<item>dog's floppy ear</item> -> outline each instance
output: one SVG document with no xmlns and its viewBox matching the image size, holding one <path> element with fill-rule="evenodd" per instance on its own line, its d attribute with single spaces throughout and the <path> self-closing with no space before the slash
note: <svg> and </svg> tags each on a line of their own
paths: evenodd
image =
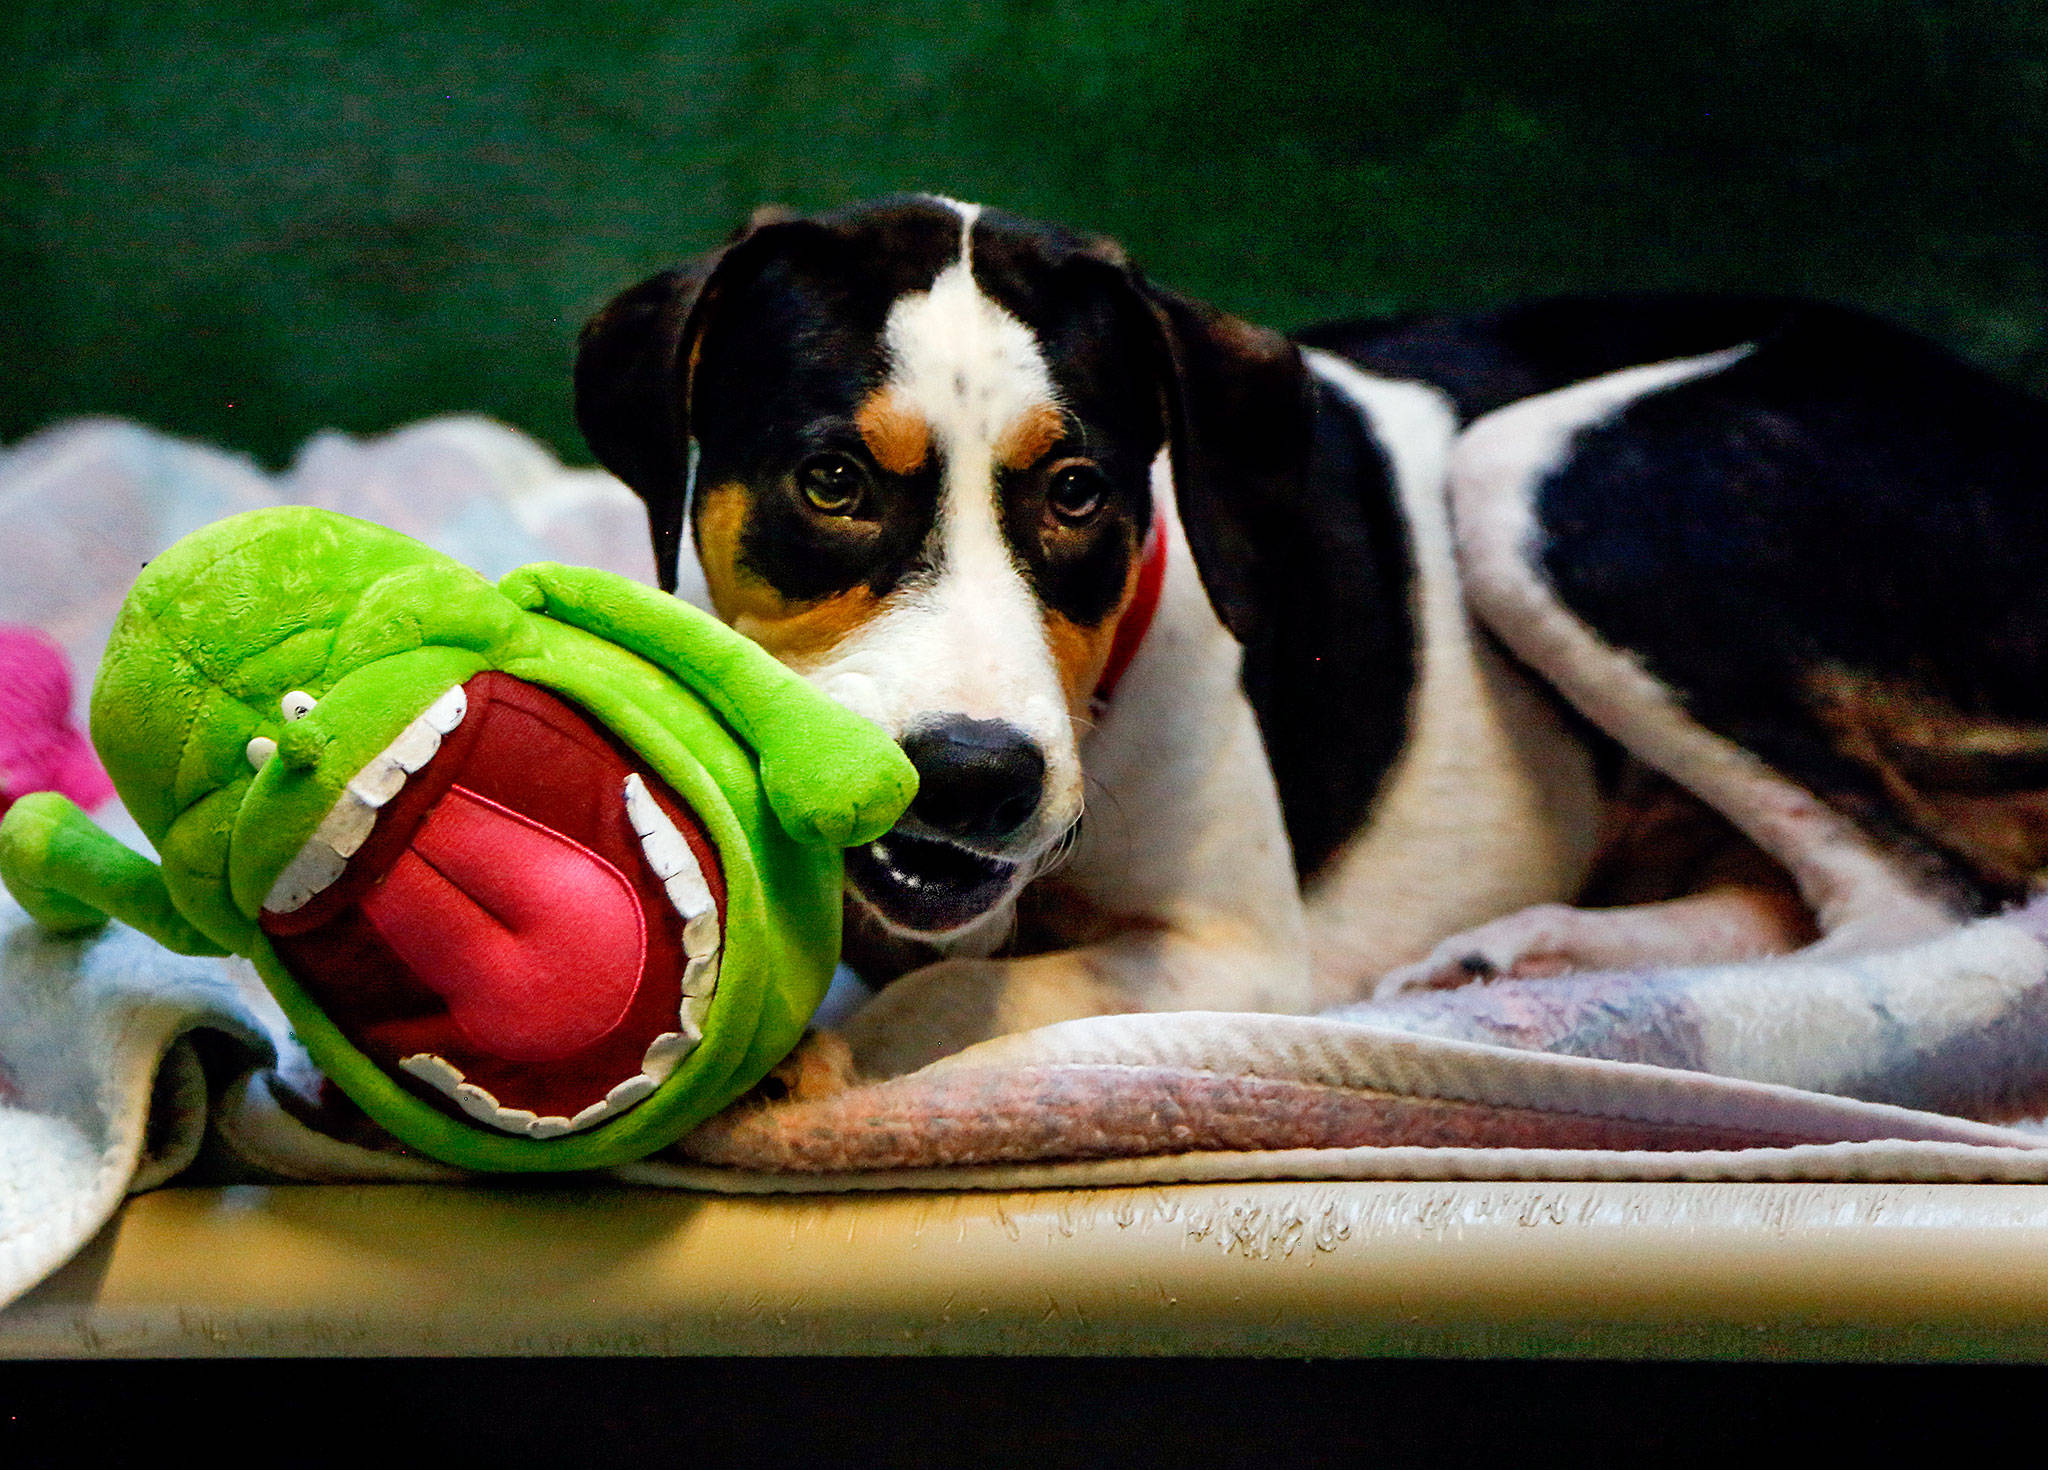
<svg viewBox="0 0 2048 1470">
<path fill-rule="evenodd" d="M 1285 566 L 1268 565 L 1262 549 L 1286 543 L 1273 527 L 1291 519 L 1303 481 L 1313 416 L 1312 384 L 1298 348 L 1286 338 L 1151 284 L 1108 242 L 1091 242 L 1085 253 L 1095 268 L 1111 270 L 1136 297 L 1151 328 L 1165 401 L 1171 466 L 1180 519 L 1206 592 L 1219 617 L 1239 642 L 1249 648 L 1273 599 L 1264 589 L 1269 579 L 1289 575 Z"/>
<path fill-rule="evenodd" d="M 1152 286 L 1145 291 L 1161 334 L 1166 355 L 1171 465 L 1183 527 L 1205 588 L 1220 617 L 1240 643 L 1250 646 L 1261 613 L 1275 602 L 1261 587 L 1270 577 L 1289 575 L 1288 568 L 1264 565 L 1261 549 L 1285 543 L 1271 528 L 1293 519 L 1306 472 L 1314 410 L 1309 376 L 1298 348 L 1283 336 Z"/>
<path fill-rule="evenodd" d="M 689 266 L 663 272 L 622 292 L 585 325 L 580 335 L 574 374 L 575 414 L 586 440 L 597 460 L 647 504 L 659 582 L 664 591 L 674 592 L 689 496 L 690 403 L 696 347 L 723 290 L 743 271 L 775 249 L 784 236 L 808 227 L 777 207 L 760 208 L 725 248 Z"/>
<path fill-rule="evenodd" d="M 684 269 L 665 271 L 622 292 L 582 329 L 574 372 L 575 414 L 586 441 L 598 461 L 647 502 L 660 586 L 671 593 L 677 585 L 677 566 L 687 495 L 688 426 L 677 371 L 678 353 L 715 258 L 699 271 Z"/>
</svg>

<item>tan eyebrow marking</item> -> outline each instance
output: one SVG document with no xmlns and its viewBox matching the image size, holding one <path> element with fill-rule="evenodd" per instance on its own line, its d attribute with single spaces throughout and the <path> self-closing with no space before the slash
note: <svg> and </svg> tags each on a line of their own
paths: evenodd
<svg viewBox="0 0 2048 1470">
<path fill-rule="evenodd" d="M 871 454 L 884 470 L 897 475 L 912 475 L 924 465 L 930 446 L 930 428 L 921 415 L 902 400 L 894 388 L 885 386 L 866 399 L 856 413 L 855 423 Z"/>
<path fill-rule="evenodd" d="M 1005 469 L 1022 470 L 1037 462 L 1058 442 L 1065 430 L 1064 417 L 1055 405 L 1041 402 L 1022 412 L 1006 427 L 995 446 L 996 459 Z"/>
</svg>

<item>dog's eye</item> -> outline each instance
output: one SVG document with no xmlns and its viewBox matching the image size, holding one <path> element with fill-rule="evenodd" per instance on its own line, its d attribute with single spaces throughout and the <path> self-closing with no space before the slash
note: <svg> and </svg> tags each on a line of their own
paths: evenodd
<svg viewBox="0 0 2048 1470">
<path fill-rule="evenodd" d="M 1060 521 L 1076 525 L 1086 522 L 1099 512 L 1107 498 L 1108 480 L 1097 466 L 1082 461 L 1056 467 L 1049 479 L 1047 495 L 1048 506 Z"/>
<path fill-rule="evenodd" d="M 798 485 L 810 505 L 823 514 L 844 517 L 855 515 L 861 507 L 867 487 L 867 473 L 858 461 L 843 453 L 821 453 L 802 461 L 797 472 Z"/>
</svg>

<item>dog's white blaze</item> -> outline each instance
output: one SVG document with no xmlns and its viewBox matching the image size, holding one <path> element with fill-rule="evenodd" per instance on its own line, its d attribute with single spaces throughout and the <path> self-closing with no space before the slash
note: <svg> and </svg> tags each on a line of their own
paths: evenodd
<svg viewBox="0 0 2048 1470">
<path fill-rule="evenodd" d="M 973 278 L 971 234 L 978 207 L 956 205 L 963 217 L 960 255 L 938 274 L 927 291 L 905 295 L 894 303 L 884 326 L 883 340 L 890 360 L 890 387 L 923 417 L 948 461 L 967 460 L 959 469 L 980 478 L 981 488 L 992 497 L 993 447 L 1005 428 L 1023 412 L 1057 400 L 1050 372 L 1030 328 L 981 291 Z"/>
<path fill-rule="evenodd" d="M 1945 910 L 1847 820 L 1748 752 L 1697 723 L 1636 657 L 1607 643 L 1560 602 L 1540 571 L 1541 537 L 1534 506 L 1537 490 L 1567 458 L 1578 435 L 1646 396 L 1724 369 L 1751 350 L 1743 348 L 1621 371 L 1503 408 L 1469 427 L 1454 453 L 1448 484 L 1469 598 L 1487 626 L 1591 720 L 1639 757 L 1711 805 L 1791 873 L 1825 935 L 1822 946 L 1837 949 L 1894 944 L 1940 931 L 1954 923 Z"/>
<path fill-rule="evenodd" d="M 1392 968 L 1419 959 L 1450 934 L 1534 903 L 1571 896 L 1581 880 L 1595 843 L 1598 813 L 1589 758 L 1534 690 L 1476 635 L 1464 605 L 1443 486 L 1457 429 L 1450 402 L 1432 387 L 1373 376 L 1325 353 L 1309 352 L 1309 368 L 1356 404 L 1389 458 L 1396 501 L 1411 543 L 1418 666 L 1406 741 L 1363 827 L 1333 859 L 1307 897 L 1317 986 L 1324 1003 L 1335 1003 Z"/>
<path fill-rule="evenodd" d="M 1042 623 L 1043 612 L 1002 532 L 996 479 L 998 441 L 1020 415 L 1058 400 L 1049 369 L 1030 328 L 981 291 L 972 275 L 972 229 L 979 207 L 942 200 L 962 216 L 961 254 L 926 289 L 895 302 L 883 329 L 894 396 L 926 422 L 944 470 L 935 531 L 936 575 L 897 593 L 808 677 L 823 690 L 900 738 L 921 723 L 953 716 L 1006 720 L 1037 742 L 1047 761 L 1046 796 L 1029 837 L 1039 845 L 1049 842 L 1080 814 L 1082 780 L 1072 721 Z"/>
</svg>

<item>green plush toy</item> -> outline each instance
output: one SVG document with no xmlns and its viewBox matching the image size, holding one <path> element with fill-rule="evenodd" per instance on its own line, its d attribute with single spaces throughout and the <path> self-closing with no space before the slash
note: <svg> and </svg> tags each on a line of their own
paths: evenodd
<svg viewBox="0 0 2048 1470">
<path fill-rule="evenodd" d="M 751 1086 L 793 1047 L 827 987 L 838 954 L 842 850 L 885 832 L 910 800 L 916 777 L 897 745 L 712 619 L 649 588 L 599 571 L 542 563 L 512 572 L 497 585 L 396 532 L 316 509 L 286 508 L 241 514 L 189 536 L 148 565 L 119 614 L 92 697 L 92 736 L 123 801 L 163 857 L 161 868 L 118 843 L 54 792 L 22 798 L 0 823 L 0 877 L 38 923 L 68 933 L 118 917 L 180 953 L 248 955 L 323 1071 L 397 1138 L 446 1162 L 483 1170 L 568 1170 L 622 1163 L 660 1148 Z"/>
</svg>

